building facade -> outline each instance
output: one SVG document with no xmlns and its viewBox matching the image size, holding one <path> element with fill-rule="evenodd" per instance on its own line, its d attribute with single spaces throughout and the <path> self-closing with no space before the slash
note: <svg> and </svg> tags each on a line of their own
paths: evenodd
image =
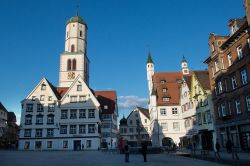
<svg viewBox="0 0 250 166">
<path fill-rule="evenodd" d="M 89 61 L 86 52 L 86 43 L 87 25 L 81 17 L 77 15 L 69 19 L 66 24 L 65 45 L 65 51 L 60 56 L 59 85 L 57 88 L 45 78 L 41 80 L 25 99 L 21 102 L 22 106 L 19 146 L 19 150 L 70 150 L 93 149 L 99 149 L 101 145 L 101 128 L 102 124 L 101 119 L 103 110 L 105 112 L 106 105 L 102 105 L 102 100 L 97 100 L 98 96 L 104 96 L 105 98 L 106 93 L 98 94 L 89 87 Z M 116 119 L 118 115 L 116 106 L 113 115 Z M 116 104 L 116 92 L 113 99 L 109 99 Z M 116 121 L 111 122 L 116 123 Z"/>
<path fill-rule="evenodd" d="M 183 137 L 185 134 L 184 119 L 183 121 L 182 115 L 180 99 L 180 88 L 182 80 L 183 72 L 154 72 L 154 64 L 150 53 L 149 53 L 147 62 L 146 66 L 147 72 L 147 78 L 149 94 L 149 103 L 150 125 L 151 137 L 153 146 L 170 146 L 176 143 L 177 145 L 180 141 L 180 137 Z M 182 70 L 187 74 L 190 72 L 186 69 Z"/>
<path fill-rule="evenodd" d="M 5 130 L 7 123 L 7 115 L 8 111 L 7 110 L 0 101 L 0 137 L 2 137 L 2 136 L 5 131 Z"/>
<path fill-rule="evenodd" d="M 215 113 L 214 114 L 218 139 L 224 148 L 228 139 L 232 140 L 235 146 L 246 151 L 250 149 L 250 73 L 250 40 L 249 29 L 250 21 L 249 0 L 245 0 L 245 5 L 246 17 L 238 19 L 230 19 L 228 24 L 230 31 L 230 35 L 226 36 L 217 35 L 211 32 L 208 43 L 210 48 L 210 56 L 204 62 L 208 64 L 211 88 L 212 92 L 212 101 L 213 99 Z"/>
<path fill-rule="evenodd" d="M 144 141 L 148 142 L 148 145 L 151 145 L 150 132 L 150 122 L 149 113 L 148 109 L 137 107 L 129 114 L 127 118 L 124 117 L 120 120 L 120 124 L 119 128 L 120 132 L 120 137 L 124 140 L 132 147 L 140 146 L 140 144 L 143 140 Z"/>
<path fill-rule="evenodd" d="M 117 121 L 118 113 L 117 98 L 116 91 L 95 91 L 95 94 L 97 98 L 101 105 L 101 111 L 102 109 L 101 118 L 102 123 L 101 126 L 101 139 L 102 137 L 101 143 L 101 147 L 107 147 L 111 149 L 117 147 L 118 143 L 117 136 L 118 138 L 118 130 Z"/>
</svg>

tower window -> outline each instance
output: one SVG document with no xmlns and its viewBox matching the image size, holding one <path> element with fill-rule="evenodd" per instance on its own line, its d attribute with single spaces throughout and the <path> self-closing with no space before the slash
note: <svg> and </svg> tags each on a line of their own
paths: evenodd
<svg viewBox="0 0 250 166">
<path fill-rule="evenodd" d="M 76 59 L 73 59 L 73 70 L 76 70 Z"/>
<path fill-rule="evenodd" d="M 67 69 L 68 71 L 71 70 L 71 59 L 68 59 L 67 64 Z"/>
<path fill-rule="evenodd" d="M 80 31 L 80 37 L 82 37 L 82 31 Z"/>
<path fill-rule="evenodd" d="M 73 43 L 71 46 L 71 52 L 75 52 L 75 47 Z"/>
</svg>

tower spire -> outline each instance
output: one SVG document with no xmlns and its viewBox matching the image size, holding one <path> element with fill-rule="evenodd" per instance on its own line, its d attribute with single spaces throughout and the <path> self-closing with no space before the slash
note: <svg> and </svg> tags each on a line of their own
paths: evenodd
<svg viewBox="0 0 250 166">
<path fill-rule="evenodd" d="M 78 0 L 76 0 L 76 16 L 78 16 L 78 11 L 79 5 L 78 4 Z"/>
</svg>

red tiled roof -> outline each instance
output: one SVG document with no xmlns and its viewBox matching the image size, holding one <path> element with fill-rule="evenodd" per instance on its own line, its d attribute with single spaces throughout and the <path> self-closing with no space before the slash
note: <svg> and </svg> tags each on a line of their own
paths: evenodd
<svg viewBox="0 0 250 166">
<path fill-rule="evenodd" d="M 95 91 L 95 95 L 97 98 L 97 99 L 100 103 L 103 115 L 104 114 L 110 114 L 114 113 L 116 106 L 116 102 L 117 98 L 116 91 Z M 103 107 L 105 106 L 109 107 L 106 109 Z"/>
<path fill-rule="evenodd" d="M 158 72 L 153 75 L 153 80 L 154 88 L 156 88 L 157 96 L 157 105 L 159 106 L 178 105 L 180 101 L 180 87 L 183 75 L 182 76 L 182 72 Z M 163 97 L 168 97 L 171 99 L 168 101 L 163 101 Z M 162 92 L 163 87 L 167 89 L 167 92 Z M 162 83 L 162 81 L 165 81 L 165 83 Z"/>
<path fill-rule="evenodd" d="M 56 89 L 58 94 L 60 97 L 61 98 L 62 98 L 69 88 L 70 87 L 57 87 Z"/>
</svg>

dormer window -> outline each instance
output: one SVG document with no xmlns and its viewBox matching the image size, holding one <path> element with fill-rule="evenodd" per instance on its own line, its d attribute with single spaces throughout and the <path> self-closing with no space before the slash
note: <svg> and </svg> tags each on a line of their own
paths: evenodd
<svg viewBox="0 0 250 166">
<path fill-rule="evenodd" d="M 166 82 L 166 80 L 161 80 L 161 84 L 165 84 Z"/>
<path fill-rule="evenodd" d="M 163 97 L 162 100 L 164 102 L 166 102 L 170 100 L 170 98 L 168 97 Z"/>
</svg>

